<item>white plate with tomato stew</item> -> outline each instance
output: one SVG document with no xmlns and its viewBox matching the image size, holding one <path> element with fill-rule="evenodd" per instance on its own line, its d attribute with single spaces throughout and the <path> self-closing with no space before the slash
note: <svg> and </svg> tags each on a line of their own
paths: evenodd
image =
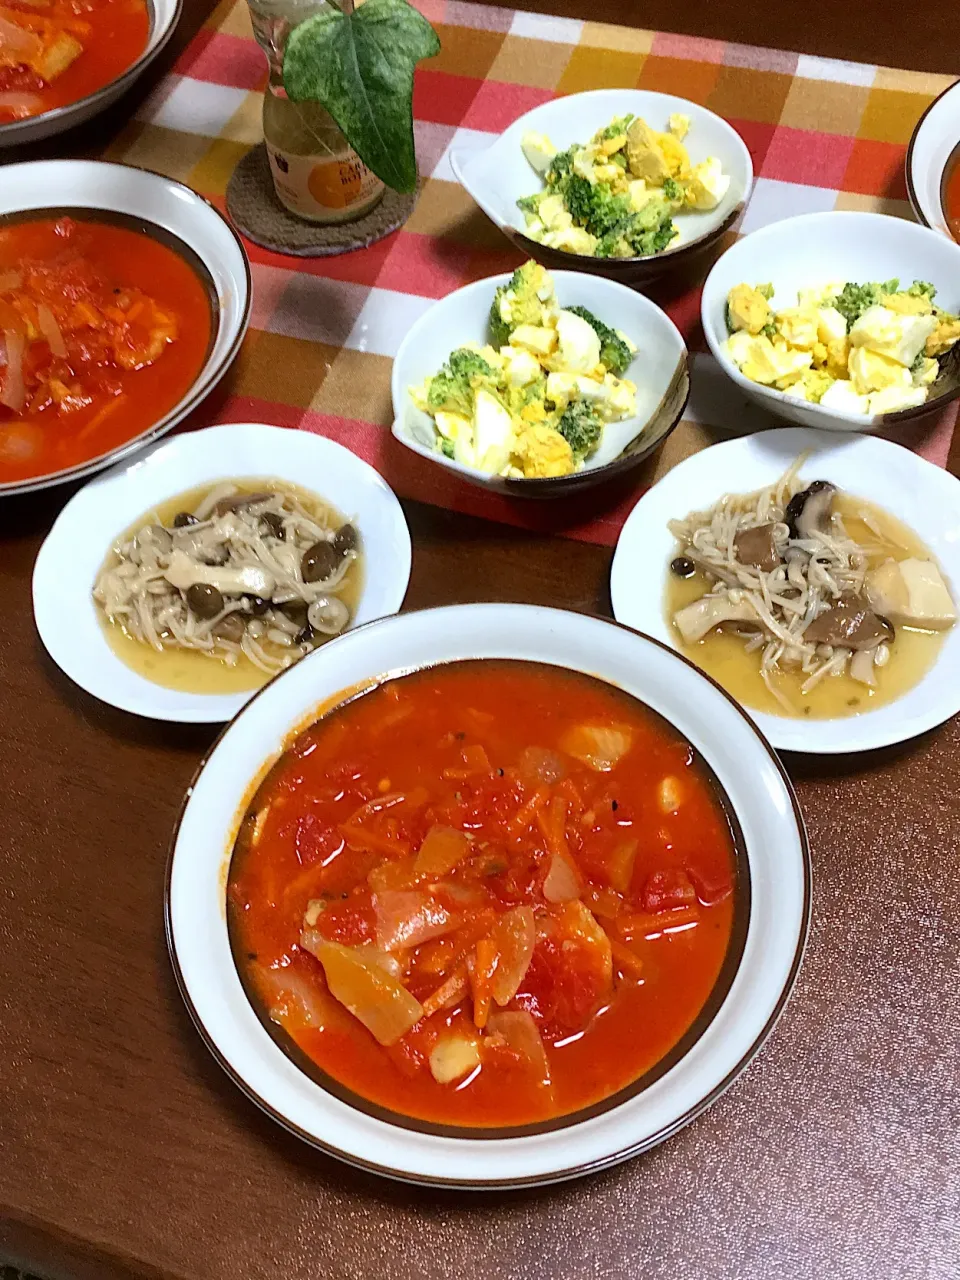
<svg viewBox="0 0 960 1280">
<path fill-rule="evenodd" d="M 716 1100 L 756 1054 L 783 1009 L 799 967 L 810 910 L 810 861 L 797 803 L 778 759 L 751 721 L 721 689 L 665 646 L 611 622 L 544 607 L 479 603 L 406 614 L 364 626 L 310 655 L 259 693 L 226 729 L 191 785 L 174 840 L 165 895 L 169 947 L 182 994 L 205 1042 L 234 1082 L 271 1117 L 310 1144 L 360 1167 L 402 1180 L 444 1187 L 499 1188 L 553 1183 L 608 1166 L 661 1142 Z"/>
<path fill-rule="evenodd" d="M 250 303 L 250 271 L 240 239 L 214 206 L 182 184 L 148 171 L 98 162 L 57 160 L 6 166 L 0 197 L 0 496 L 49 486 L 89 474 L 170 430 L 204 399 L 230 366 L 247 328 Z"/>
<path fill-rule="evenodd" d="M 22 144 L 60 133 L 89 119 L 118 99 L 161 52 L 177 27 L 183 0 L 86 0 L 82 7 L 69 0 L 5 0 L 0 18 L 0 45 L 5 56 L 0 71 L 0 148 Z"/>
</svg>

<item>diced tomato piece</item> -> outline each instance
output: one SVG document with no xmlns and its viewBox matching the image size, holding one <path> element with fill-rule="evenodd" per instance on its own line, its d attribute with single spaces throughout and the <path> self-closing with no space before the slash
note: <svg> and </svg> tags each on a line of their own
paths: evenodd
<svg viewBox="0 0 960 1280">
<path fill-rule="evenodd" d="M 361 894 L 343 899 L 332 899 L 318 918 L 315 927 L 316 931 L 326 939 L 348 946 L 358 946 L 374 940 L 376 929 L 376 916 L 370 896 Z"/>
<path fill-rule="evenodd" d="M 657 912 L 697 903 L 697 893 L 686 872 L 677 868 L 667 868 L 652 873 L 648 878 L 643 888 L 642 901 L 644 909 L 648 912 Z"/>
<path fill-rule="evenodd" d="M 325 861 L 335 855 L 344 848 L 344 837 L 336 828 L 320 819 L 316 814 L 308 811 L 297 819 L 295 842 L 296 854 L 301 864 L 307 866 L 319 861 Z"/>
</svg>

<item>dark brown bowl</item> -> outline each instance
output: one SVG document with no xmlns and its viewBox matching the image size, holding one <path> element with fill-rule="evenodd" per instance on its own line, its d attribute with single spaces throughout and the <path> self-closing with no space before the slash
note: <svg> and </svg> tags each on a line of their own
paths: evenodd
<svg viewBox="0 0 960 1280">
<path fill-rule="evenodd" d="M 700 237 L 657 254 L 625 258 L 601 258 L 578 254 L 550 247 L 531 239 L 512 226 L 505 225 L 500 228 L 506 237 L 522 252 L 550 270 L 578 271 L 598 275 L 639 290 L 666 276 L 688 271 L 702 259 L 707 258 L 711 250 L 737 225 L 746 206 L 742 202 L 735 206 L 721 223 Z"/>
</svg>

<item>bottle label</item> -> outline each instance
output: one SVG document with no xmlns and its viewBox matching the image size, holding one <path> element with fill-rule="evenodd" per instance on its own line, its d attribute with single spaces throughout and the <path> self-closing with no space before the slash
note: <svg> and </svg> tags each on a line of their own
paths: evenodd
<svg viewBox="0 0 960 1280">
<path fill-rule="evenodd" d="M 350 147 L 333 155 L 305 156 L 291 154 L 269 144 L 267 148 L 271 170 L 279 199 L 292 212 L 309 217 L 316 217 L 349 210 L 352 206 L 364 203 L 381 189 L 382 183 Z"/>
</svg>

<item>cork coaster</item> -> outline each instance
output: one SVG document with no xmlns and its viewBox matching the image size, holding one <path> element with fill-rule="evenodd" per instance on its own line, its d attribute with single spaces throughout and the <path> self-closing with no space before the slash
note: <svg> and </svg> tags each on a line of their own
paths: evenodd
<svg viewBox="0 0 960 1280">
<path fill-rule="evenodd" d="M 396 230 L 407 220 L 414 206 L 416 194 L 401 194 L 387 188 L 380 202 L 359 219 L 345 223 L 324 225 L 303 221 L 286 210 L 276 196 L 265 146 L 261 144 L 252 149 L 238 164 L 229 181 L 226 196 L 227 211 L 238 229 L 256 244 L 282 254 L 304 257 L 334 256 L 367 247 Z"/>
</svg>

